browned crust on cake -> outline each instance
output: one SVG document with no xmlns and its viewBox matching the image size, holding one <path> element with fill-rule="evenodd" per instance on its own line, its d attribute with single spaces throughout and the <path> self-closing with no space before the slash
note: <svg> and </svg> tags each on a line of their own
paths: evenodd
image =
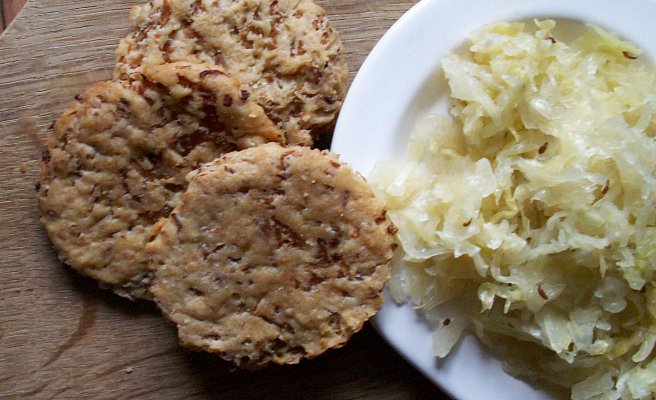
<svg viewBox="0 0 656 400">
<path fill-rule="evenodd" d="M 156 239 L 146 247 L 154 258 L 155 278 L 151 290 L 164 314 L 177 324 L 182 345 L 217 354 L 241 367 L 254 368 L 272 363 L 293 364 L 304 358 L 313 358 L 328 349 L 341 346 L 379 309 L 383 301 L 382 290 L 389 277 L 388 265 L 392 256 L 394 228 L 364 180 L 333 154 L 296 146 L 285 148 L 271 143 L 259 147 L 227 154 L 190 175 L 190 184 L 179 206 L 156 226 Z"/>
<path fill-rule="evenodd" d="M 260 106 L 250 101 L 237 98 L 228 108 L 223 102 L 224 96 L 240 93 L 239 83 L 213 65 L 176 65 L 145 69 L 145 77 L 135 86 L 113 81 L 96 83 L 80 94 L 55 123 L 48 137 L 41 166 L 39 201 L 43 224 L 62 261 L 81 273 L 97 280 L 102 284 L 129 298 L 147 297 L 151 276 L 147 266 L 150 261 L 143 248 L 152 237 L 152 225 L 176 207 L 187 185 L 185 175 L 203 163 L 208 162 L 225 153 L 273 140 L 284 141 L 282 134 L 266 116 Z M 249 125 L 241 125 L 243 119 L 249 119 Z M 179 84 L 184 76 L 184 85 Z"/>
<path fill-rule="evenodd" d="M 312 145 L 312 135 L 318 136 L 332 125 L 341 106 L 347 87 L 347 69 L 338 32 L 333 29 L 323 9 L 309 0 L 153 0 L 143 5 L 134 7 L 131 16 L 134 21 L 134 30 L 121 41 L 117 50 L 117 63 L 113 78 L 124 80 L 138 80 L 144 67 L 179 61 L 213 63 L 222 67 L 242 83 L 242 89 L 246 90 L 286 134 L 289 144 Z"/>
</svg>

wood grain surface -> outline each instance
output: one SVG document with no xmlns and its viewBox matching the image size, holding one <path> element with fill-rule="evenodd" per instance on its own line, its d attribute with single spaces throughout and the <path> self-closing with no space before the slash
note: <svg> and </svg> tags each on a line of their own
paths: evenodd
<svg viewBox="0 0 656 400">
<path fill-rule="evenodd" d="M 128 11 L 135 1 L 121 0 L 30 0 L 21 14 L 0 38 L 0 227 L 0 398 L 68 399 L 72 398 L 161 399 L 207 398 L 238 399 L 260 398 L 379 399 L 446 398 L 443 394 L 404 361 L 368 326 L 344 347 L 297 366 L 271 368 L 255 373 L 235 370 L 215 357 L 186 351 L 178 346 L 175 329 L 165 321 L 153 305 L 126 301 L 98 288 L 94 282 L 81 277 L 59 263 L 39 222 L 34 184 L 38 181 L 38 165 L 48 127 L 75 95 L 92 82 L 109 78 L 114 61 L 113 53 L 118 41 L 129 29 Z M 367 54 L 389 26 L 413 4 L 413 0 L 327 0 L 320 2 L 328 11 L 334 24 L 342 33 L 352 78 Z"/>
</svg>

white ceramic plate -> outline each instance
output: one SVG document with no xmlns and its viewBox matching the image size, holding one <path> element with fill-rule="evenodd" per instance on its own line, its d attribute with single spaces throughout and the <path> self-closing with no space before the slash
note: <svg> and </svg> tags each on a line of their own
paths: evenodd
<svg viewBox="0 0 656 400">
<path fill-rule="evenodd" d="M 435 111 L 446 113 L 445 103 L 446 87 L 439 78 L 439 62 L 446 53 L 460 46 L 468 33 L 487 23 L 532 18 L 546 18 L 567 19 L 592 23 L 616 32 L 640 46 L 652 60 L 656 54 L 656 0 L 424 0 L 416 5 L 393 26 L 375 47 L 359 71 L 350 89 L 337 124 L 332 149 L 366 177 L 377 161 L 393 158 L 402 158 L 406 150 L 409 134 L 417 120 Z M 428 328 L 422 319 L 409 304 L 396 305 L 389 298 L 374 321 L 380 333 L 408 360 L 433 381 L 457 399 L 468 400 L 502 400 L 551 399 L 553 395 L 503 373 L 500 362 L 489 355 L 473 337 L 466 337 L 448 358 L 438 361 L 431 354 L 431 340 Z"/>
</svg>

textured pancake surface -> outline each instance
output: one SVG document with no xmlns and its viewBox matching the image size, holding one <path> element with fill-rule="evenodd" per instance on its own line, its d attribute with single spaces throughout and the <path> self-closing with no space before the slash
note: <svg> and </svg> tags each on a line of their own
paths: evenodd
<svg viewBox="0 0 656 400">
<path fill-rule="evenodd" d="M 179 63 L 144 69 L 144 79 L 130 86 L 117 82 L 102 82 L 94 84 L 76 99 L 56 122 L 48 136 L 47 148 L 43 154 L 39 192 L 39 207 L 42 213 L 42 222 L 62 261 L 83 274 L 96 279 L 102 284 L 129 298 L 147 298 L 151 275 L 147 266 L 149 261 L 143 246 L 151 239 L 152 225 L 177 206 L 187 186 L 185 175 L 203 163 L 208 162 L 225 153 L 270 141 L 284 141 L 282 134 L 259 105 L 245 98 L 238 82 L 214 66 Z"/>
<path fill-rule="evenodd" d="M 330 130 L 346 93 L 347 69 L 338 33 L 332 27 L 323 9 L 309 0 L 153 0 L 143 5 L 134 7 L 131 14 L 135 28 L 119 43 L 114 79 L 138 80 L 144 67 L 178 61 L 213 63 L 222 67 L 242 83 L 243 89 L 252 92 L 254 100 L 263 107 L 269 117 L 285 131 L 290 144 L 311 145 L 313 137 Z"/>
<path fill-rule="evenodd" d="M 379 309 L 383 301 L 382 290 L 389 277 L 388 265 L 395 247 L 393 236 L 395 229 L 364 180 L 333 154 L 296 146 L 285 148 L 274 143 L 224 155 L 189 175 L 190 183 L 179 206 L 155 227 L 156 237 L 147 247 L 156 270 L 151 292 L 166 316 L 177 324 L 182 345 L 215 353 L 241 367 L 255 368 L 271 363 L 288 364 L 319 355 L 328 349 L 341 346 Z"/>
</svg>

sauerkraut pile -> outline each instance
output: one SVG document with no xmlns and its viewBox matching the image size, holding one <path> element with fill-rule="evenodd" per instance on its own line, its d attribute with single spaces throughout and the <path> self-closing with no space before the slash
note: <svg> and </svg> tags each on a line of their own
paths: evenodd
<svg viewBox="0 0 656 400">
<path fill-rule="evenodd" d="M 434 354 L 445 357 L 466 329 L 471 331 L 503 359 L 508 372 L 571 388 L 572 399 L 654 399 L 656 391 L 656 289 L 654 272 L 656 268 L 656 75 L 653 65 L 643 61 L 638 47 L 592 25 L 576 39 L 564 44 L 554 33 L 555 21 L 535 21 L 536 28 L 519 23 L 498 23 L 473 33 L 466 55 L 450 54 L 443 59 L 441 66 L 451 91 L 451 117 L 434 115 L 420 122 L 413 133 L 406 160 L 379 164 L 369 178 L 399 230 L 397 236 L 403 250 L 403 262 L 396 267 L 391 288 L 397 302 L 409 298 L 434 326 Z"/>
</svg>

